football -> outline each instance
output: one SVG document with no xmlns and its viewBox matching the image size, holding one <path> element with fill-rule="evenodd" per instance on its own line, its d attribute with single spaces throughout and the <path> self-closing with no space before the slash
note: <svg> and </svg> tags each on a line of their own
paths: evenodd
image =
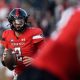
<svg viewBox="0 0 80 80">
<path fill-rule="evenodd" d="M 5 54 L 3 54 L 4 58 L 3 60 L 5 65 L 9 70 L 13 70 L 16 66 L 17 64 L 15 52 L 14 54 L 11 49 L 9 49 L 5 51 Z"/>
</svg>

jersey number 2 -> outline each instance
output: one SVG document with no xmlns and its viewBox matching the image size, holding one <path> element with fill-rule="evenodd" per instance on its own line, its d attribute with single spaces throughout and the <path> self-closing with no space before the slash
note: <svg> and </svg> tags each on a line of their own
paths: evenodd
<svg viewBox="0 0 80 80">
<path fill-rule="evenodd" d="M 16 51 L 14 52 L 18 52 L 16 53 L 17 61 L 22 61 L 21 51 L 20 47 L 17 47 L 13 49 Z"/>
</svg>

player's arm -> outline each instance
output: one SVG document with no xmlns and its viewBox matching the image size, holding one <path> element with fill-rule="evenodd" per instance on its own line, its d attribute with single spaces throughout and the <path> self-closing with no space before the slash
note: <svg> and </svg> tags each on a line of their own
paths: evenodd
<svg viewBox="0 0 80 80">
<path fill-rule="evenodd" d="M 1 51 L 0 52 L 2 52 L 1 61 L 3 65 L 4 66 L 5 66 L 4 57 L 6 56 L 5 53 L 8 45 L 6 39 L 6 31 L 4 31 L 2 35 L 2 41 L 1 39 L 0 44 L 2 47 L 0 49 Z"/>
<path fill-rule="evenodd" d="M 36 53 L 41 47 L 45 40 L 45 38 L 44 38 L 42 30 L 39 28 L 38 27 L 35 31 L 33 36 L 32 37 L 32 42 L 34 46 L 34 47 L 33 50 L 34 48 L 34 53 Z"/>
<path fill-rule="evenodd" d="M 0 48 L 1 60 L 3 66 L 5 66 L 4 60 L 3 59 L 4 47 L 2 43 L 2 41 L 0 41 Z"/>
<path fill-rule="evenodd" d="M 5 48 L 2 54 L 1 61 L 3 66 L 6 66 L 5 62 L 4 61 L 4 60 L 6 56 L 6 50 Z"/>
</svg>

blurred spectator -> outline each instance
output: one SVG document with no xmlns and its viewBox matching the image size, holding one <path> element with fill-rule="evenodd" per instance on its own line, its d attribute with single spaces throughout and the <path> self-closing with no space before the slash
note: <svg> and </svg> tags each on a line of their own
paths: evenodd
<svg viewBox="0 0 80 80">
<path fill-rule="evenodd" d="M 66 0 L 55 0 L 55 1 L 57 5 L 55 9 L 55 12 L 56 22 L 59 21 L 59 20 L 61 17 L 62 12 L 64 11 L 64 6 L 66 8 L 67 7 L 66 3 L 67 5 Z"/>
<path fill-rule="evenodd" d="M 80 1 L 78 0 L 55 0 L 55 1 L 57 5 L 57 7 L 55 9 L 56 22 L 60 20 L 61 16 L 63 11 L 72 6 L 74 6 L 78 4 L 76 3 L 80 3 Z"/>
<path fill-rule="evenodd" d="M 44 14 L 43 12 L 42 18 L 40 22 L 41 28 L 43 29 L 45 37 L 49 37 L 50 33 L 55 30 L 55 11 L 56 3 L 54 1 L 50 1 L 48 4 L 48 5 L 46 9 Z"/>
<path fill-rule="evenodd" d="M 8 7 L 5 2 L 5 0 L 0 0 L 0 20 L 2 20 L 3 21 L 8 13 Z"/>
<path fill-rule="evenodd" d="M 8 27 L 7 28 L 8 23 L 6 18 L 9 11 L 8 6 L 9 5 L 7 5 L 5 0 L 0 0 L 0 38 L 3 30 L 3 29 L 7 29 Z"/>
<path fill-rule="evenodd" d="M 48 1 L 49 0 L 29 0 L 25 1 L 32 5 L 32 7 L 33 7 L 38 10 L 43 10 L 45 8 Z"/>
<path fill-rule="evenodd" d="M 9 7 L 10 11 L 14 8 L 20 7 L 21 3 L 20 5 L 20 0 L 10 0 Z"/>
<path fill-rule="evenodd" d="M 42 19 L 41 20 L 40 25 L 44 33 L 45 38 L 46 37 L 50 37 L 49 36 L 51 32 L 54 28 L 54 16 L 51 15 L 50 11 L 46 11 L 46 13 L 44 14 Z"/>
<path fill-rule="evenodd" d="M 33 18 L 35 17 L 30 15 L 28 19 L 28 23 L 32 24 L 30 26 L 38 27 L 38 25 L 35 18 Z"/>
<path fill-rule="evenodd" d="M 3 21 L 8 13 L 8 7 L 6 3 L 5 4 L 5 0 L 0 0 L 0 20 L 2 20 Z"/>
</svg>

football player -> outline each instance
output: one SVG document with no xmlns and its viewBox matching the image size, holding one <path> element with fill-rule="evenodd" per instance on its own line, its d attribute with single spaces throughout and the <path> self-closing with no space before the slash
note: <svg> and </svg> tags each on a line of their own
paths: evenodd
<svg viewBox="0 0 80 80">
<path fill-rule="evenodd" d="M 14 9 L 9 13 L 8 20 L 10 24 L 10 28 L 12 29 L 5 30 L 2 35 L 2 43 L 5 47 L 6 49 L 4 50 L 10 49 L 14 50 L 13 51 L 16 55 L 17 65 L 13 68 L 15 68 L 14 70 L 17 75 L 23 74 L 21 73 L 25 71 L 29 68 L 26 67 L 29 66 L 31 63 L 32 58 L 36 55 L 35 53 L 37 52 L 41 45 L 44 40 L 43 35 L 43 33 L 41 29 L 36 27 L 37 28 L 33 27 L 29 27 L 28 25 L 28 21 L 29 15 L 24 9 L 20 8 L 16 8 Z M 26 78 L 23 78 L 23 80 L 26 80 Z M 26 59 L 26 63 L 25 61 L 24 59 Z M 26 72 L 25 74 L 27 75 Z M 4 63 L 4 60 L 3 61 Z M 4 64 L 5 66 L 5 63 Z"/>
</svg>

